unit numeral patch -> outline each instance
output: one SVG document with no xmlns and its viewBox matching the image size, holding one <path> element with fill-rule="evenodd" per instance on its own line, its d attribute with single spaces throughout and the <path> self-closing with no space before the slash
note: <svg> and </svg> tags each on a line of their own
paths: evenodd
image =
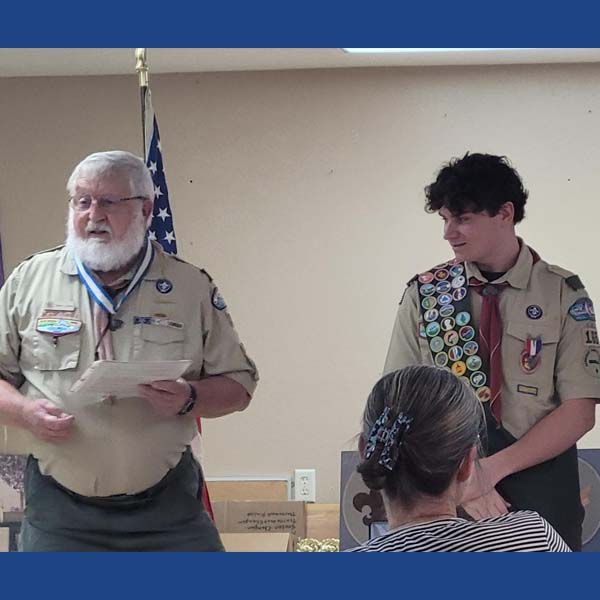
<svg viewBox="0 0 600 600">
<path fill-rule="evenodd" d="M 584 344 L 587 346 L 596 346 L 600 345 L 598 334 L 597 330 L 595 328 L 583 329 L 584 337 Z"/>
</svg>

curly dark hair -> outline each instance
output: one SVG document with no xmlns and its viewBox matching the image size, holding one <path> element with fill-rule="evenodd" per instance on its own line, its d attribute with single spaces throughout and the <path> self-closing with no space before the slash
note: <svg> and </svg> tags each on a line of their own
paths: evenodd
<svg viewBox="0 0 600 600">
<path fill-rule="evenodd" d="M 453 215 L 458 216 L 466 212 L 480 213 L 485 211 L 491 216 L 495 216 L 506 202 L 512 202 L 514 209 L 514 224 L 522 221 L 528 194 L 518 173 L 511 165 L 507 157 L 477 153 L 472 154 L 468 152 L 461 158 L 452 158 L 439 172 L 435 181 L 425 188 L 426 202 L 426 210 L 432 213 L 444 208 L 448 209 Z"/>
</svg>

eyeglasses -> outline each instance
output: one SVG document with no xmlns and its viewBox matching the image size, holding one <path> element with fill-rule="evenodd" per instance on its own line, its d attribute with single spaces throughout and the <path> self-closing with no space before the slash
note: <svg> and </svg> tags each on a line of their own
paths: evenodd
<svg viewBox="0 0 600 600">
<path fill-rule="evenodd" d="M 97 206 L 107 212 L 112 212 L 118 209 L 125 201 L 141 199 L 142 200 L 147 199 L 143 196 L 136 196 L 120 198 L 104 197 L 95 197 L 88 195 L 69 199 L 69 201 L 74 210 L 78 212 L 86 212 L 90 209 L 94 200 L 95 200 Z"/>
</svg>

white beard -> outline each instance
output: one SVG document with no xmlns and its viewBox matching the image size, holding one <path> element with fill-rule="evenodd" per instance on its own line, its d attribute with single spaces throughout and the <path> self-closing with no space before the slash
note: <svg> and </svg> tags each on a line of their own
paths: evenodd
<svg viewBox="0 0 600 600">
<path fill-rule="evenodd" d="M 147 225 L 141 210 L 135 214 L 126 237 L 122 240 L 105 242 L 97 238 L 81 239 L 74 230 L 72 209 L 70 209 L 67 225 L 67 231 L 66 246 L 72 254 L 78 258 L 89 268 L 94 271 L 105 272 L 117 270 L 127 265 L 137 256 L 144 242 Z M 100 225 L 89 222 L 87 228 L 88 230 L 92 228 L 108 231 L 112 236 L 112 231 L 109 225 L 105 224 Z"/>
</svg>

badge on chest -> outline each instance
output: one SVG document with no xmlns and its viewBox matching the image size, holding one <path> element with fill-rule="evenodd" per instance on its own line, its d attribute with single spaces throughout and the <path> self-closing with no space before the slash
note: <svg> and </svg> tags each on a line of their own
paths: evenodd
<svg viewBox="0 0 600 600">
<path fill-rule="evenodd" d="M 537 370 L 541 362 L 542 339 L 541 336 L 534 337 L 528 336 L 525 343 L 525 347 L 521 354 L 520 359 L 521 367 L 525 373 L 530 374 Z"/>
</svg>

